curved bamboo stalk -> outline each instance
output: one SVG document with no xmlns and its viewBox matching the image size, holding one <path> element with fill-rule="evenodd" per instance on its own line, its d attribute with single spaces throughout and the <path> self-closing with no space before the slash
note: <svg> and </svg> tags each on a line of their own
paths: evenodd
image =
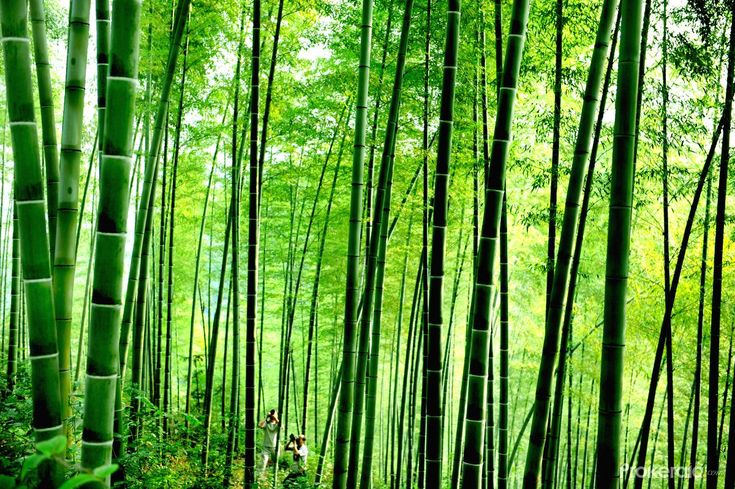
<svg viewBox="0 0 735 489">
<path fill-rule="evenodd" d="M 191 387 L 193 371 L 193 353 L 194 329 L 197 299 L 199 288 L 199 277 L 202 247 L 204 234 L 207 218 L 207 213 L 211 193 L 214 174 L 217 166 L 217 158 L 219 151 L 221 139 L 221 133 L 219 133 L 217 139 L 208 178 L 204 202 L 203 204 L 195 262 L 192 298 L 192 304 L 190 316 L 189 348 L 187 372 L 186 387 L 185 412 L 185 426 L 189 427 L 189 420 L 188 416 L 191 411 Z M 230 102 L 229 95 L 223 114 L 222 124 L 224 124 L 226 116 L 229 110 Z"/>
</svg>

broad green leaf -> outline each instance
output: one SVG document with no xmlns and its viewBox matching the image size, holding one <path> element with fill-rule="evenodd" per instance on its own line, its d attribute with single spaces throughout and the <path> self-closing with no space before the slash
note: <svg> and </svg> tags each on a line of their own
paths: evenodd
<svg viewBox="0 0 735 489">
<path fill-rule="evenodd" d="M 67 444 L 67 438 L 63 435 L 58 435 L 58 436 L 42 442 L 37 443 L 37 447 L 38 451 L 45 455 L 49 456 L 53 455 L 62 454 L 65 452 Z"/>
<path fill-rule="evenodd" d="M 38 465 L 49 458 L 48 456 L 41 454 L 36 454 L 26 457 L 23 463 L 21 473 L 21 479 L 25 479 L 30 471 L 34 470 Z"/>
<path fill-rule="evenodd" d="M 104 479 L 113 474 L 118 468 L 118 464 L 108 464 L 95 468 L 93 472 L 95 476 L 99 478 Z"/>
</svg>

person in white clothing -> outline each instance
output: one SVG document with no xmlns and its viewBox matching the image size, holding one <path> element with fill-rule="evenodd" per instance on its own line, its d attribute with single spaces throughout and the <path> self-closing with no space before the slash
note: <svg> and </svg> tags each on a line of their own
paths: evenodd
<svg viewBox="0 0 735 489">
<path fill-rule="evenodd" d="M 259 428 L 263 430 L 263 446 L 261 454 L 262 458 L 262 463 L 261 470 L 265 470 L 271 462 L 277 460 L 277 441 L 276 441 L 280 424 L 277 411 L 273 408 L 269 413 L 259 424 Z"/>
</svg>

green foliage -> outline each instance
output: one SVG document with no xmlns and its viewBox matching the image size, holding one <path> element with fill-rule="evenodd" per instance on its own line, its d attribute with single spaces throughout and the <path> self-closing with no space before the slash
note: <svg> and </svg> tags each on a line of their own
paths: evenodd
<svg viewBox="0 0 735 489">
<path fill-rule="evenodd" d="M 63 482 L 59 489 L 75 489 L 89 483 L 94 483 L 96 487 L 107 487 L 105 483 L 106 478 L 117 470 L 118 466 L 113 464 L 98 468 L 93 473 L 83 472 L 75 473 L 77 469 L 71 467 L 65 459 L 67 440 L 65 436 L 60 435 L 36 444 L 37 453 L 32 454 L 23 458 L 19 476 L 15 477 L 4 475 L 0 476 L 0 489 L 11 488 L 21 489 L 41 487 L 45 487 L 50 473 L 59 470 L 70 473 L 68 479 Z"/>
<path fill-rule="evenodd" d="M 237 41 L 240 2 L 195 1 L 191 17 L 189 53 L 176 201 L 173 310 L 172 433 L 165 437 L 157 430 L 163 414 L 148 398 L 149 384 L 138 392 L 125 390 L 125 402 L 143 393 L 143 434 L 119 463 L 132 487 L 217 487 L 224 471 L 225 438 L 220 434 L 220 402 L 229 400 L 229 384 L 222 395 L 223 368 L 216 367 L 211 472 L 203 479 L 199 462 L 206 340 L 213 314 L 230 187 L 231 91 Z M 328 144 L 346 99 L 355 100 L 359 57 L 360 2 L 288 0 L 275 78 L 263 183 L 260 272 L 264 295 L 261 405 L 277 404 L 280 332 L 290 278 L 287 263 L 299 260 L 309 211 Z M 535 0 L 531 10 L 528 37 L 515 106 L 514 135 L 509 151 L 507 180 L 510 269 L 510 422 L 512 446 L 530 406 L 544 331 L 546 248 L 553 115 L 554 1 Z M 628 451 L 632 450 L 645 399 L 651 359 L 664 302 L 660 184 L 661 177 L 660 2 L 654 2 L 643 98 L 634 201 L 624 395 L 630 406 Z M 669 41 L 669 113 L 672 252 L 677 251 L 690 198 L 722 103 L 722 69 L 725 56 L 726 1 L 699 0 L 670 6 L 670 22 L 676 25 Z M 418 2 L 409 43 L 397 142 L 392 213 L 401 213 L 388 245 L 381 341 L 380 377 L 388 383 L 391 351 L 406 352 L 406 323 L 398 350 L 393 343 L 400 311 L 407 322 L 411 299 L 397 303 L 405 253 L 409 253 L 408 277 L 415 277 L 422 241 L 417 231 L 422 209 L 420 186 L 408 194 L 405 206 L 398 206 L 422 157 L 424 2 Z M 596 394 L 588 386 L 598 375 L 607 227 L 606 203 L 610 192 L 613 103 L 607 102 L 575 303 L 572 399 L 595 412 Z M 323 429 L 331 378 L 338 369 L 343 323 L 353 123 L 354 116 L 338 132 L 348 134 L 327 233 L 318 302 L 318 365 L 312 367 L 312 385 L 319 405 L 308 402 L 309 436 L 314 441 Z M 474 35 L 481 8 L 490 17 L 492 2 L 465 2 L 459 53 L 447 230 L 446 277 L 454 277 L 459 265 L 458 235 L 472 235 L 473 172 L 477 162 L 472 150 L 475 127 L 472 114 L 478 53 Z M 569 178 L 578 121 L 600 5 L 600 0 L 565 0 L 559 197 L 563 197 Z M 673 316 L 678 447 L 684 435 L 684 418 L 695 359 L 699 259 L 703 225 L 701 212 L 696 221 Z M 171 22 L 171 2 L 153 0 L 143 5 L 140 75 L 141 88 L 151 76 L 152 101 L 139 89 L 136 115 L 141 118 L 135 149 L 145 153 L 145 119 L 155 111 L 164 73 Z M 0 474 L 21 474 L 23 455 L 32 453 L 28 361 L 22 360 L 16 390 L 0 402 Z M 380 156 L 398 40 L 397 22 L 389 35 L 383 89 L 377 92 L 380 57 L 389 7 L 400 12 L 402 1 L 375 0 L 368 120 L 372 121 L 375 101 L 382 96 L 375 141 L 367 141 Z M 96 212 L 97 168 L 93 168 L 89 197 L 83 210 L 72 322 L 72 367 L 80 341 L 86 269 Z M 446 0 L 432 1 L 429 87 L 430 167 L 436 152 Z M 210 166 L 216 166 L 203 246 L 194 329 L 191 415 L 183 416 L 194 254 Z M 56 114 L 61 115 L 68 2 L 45 1 Z M 459 285 L 449 383 L 448 415 L 456 416 L 472 268 L 466 264 Z M 315 234 L 309 247 L 295 315 L 293 353 L 297 389 L 302 388 L 309 301 L 316 260 Z M 0 257 L 3 253 L 14 165 L 6 126 L 1 138 Z M 262 73 L 268 72 L 277 1 L 264 0 Z M 85 165 L 94 139 L 94 81 L 89 79 L 82 153 Z M 72 458 L 78 456 L 84 382 L 74 385 Z M 522 437 L 510 479 L 519 476 L 528 441 Z M 131 208 L 137 201 L 144 164 L 142 158 L 131 186 Z M 494 75 L 488 79 L 491 131 L 496 107 Z M 301 394 L 295 392 L 286 422 L 301 416 Z M 326 207 L 322 191 L 314 228 L 321 230 Z M 322 487 L 330 487 L 332 454 L 328 454 Z M 379 396 L 378 419 L 389 419 L 387 401 Z M 732 235 L 725 235 L 725 257 L 735 254 Z M 506 35 L 512 1 L 502 1 Z M 170 123 L 167 159 L 170 165 L 174 134 Z M 235 458 L 234 480 L 238 480 L 243 459 Z M 725 278 L 735 273 L 735 263 L 725 262 Z M 488 42 L 488 65 L 494 66 L 494 47 Z M 245 107 L 241 107 L 240 129 L 248 125 Z M 725 288 L 724 302 L 733 303 L 733 290 Z M 155 205 L 154 230 L 160 221 L 160 205 Z M 177 99 L 180 88 L 175 81 L 170 99 Z M 155 334 L 156 300 L 150 303 Z M 733 310 L 725 308 L 725 324 L 733 319 Z M 84 347 L 80 358 L 82 379 L 86 358 Z M 5 97 L 0 95 L 0 112 L 6 113 Z M 217 158 L 213 158 L 215 143 L 222 136 Z M 10 288 L 2 283 L 0 292 L 6 299 Z M 158 259 L 157 230 L 153 252 Z M 224 343 L 217 346 L 220 363 Z M 76 481 L 96 474 L 81 473 Z M 408 221 L 415 221 L 410 237 Z"/>
</svg>

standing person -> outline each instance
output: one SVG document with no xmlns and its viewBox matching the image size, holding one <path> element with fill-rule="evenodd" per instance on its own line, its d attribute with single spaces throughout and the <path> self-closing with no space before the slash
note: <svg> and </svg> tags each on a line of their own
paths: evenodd
<svg viewBox="0 0 735 489">
<path fill-rule="evenodd" d="M 265 470 L 270 463 L 277 460 L 276 440 L 280 424 L 277 411 L 273 408 L 266 417 L 259 422 L 259 428 L 263 430 L 262 466 L 261 470 Z"/>
<path fill-rule="evenodd" d="M 293 454 L 293 462 L 290 473 L 283 481 L 284 487 L 301 487 L 305 481 L 301 479 L 306 476 L 306 465 L 308 454 L 308 449 L 306 445 L 306 436 L 302 434 L 298 436 L 290 435 L 290 441 L 286 446 L 286 450 L 291 450 Z"/>
</svg>

